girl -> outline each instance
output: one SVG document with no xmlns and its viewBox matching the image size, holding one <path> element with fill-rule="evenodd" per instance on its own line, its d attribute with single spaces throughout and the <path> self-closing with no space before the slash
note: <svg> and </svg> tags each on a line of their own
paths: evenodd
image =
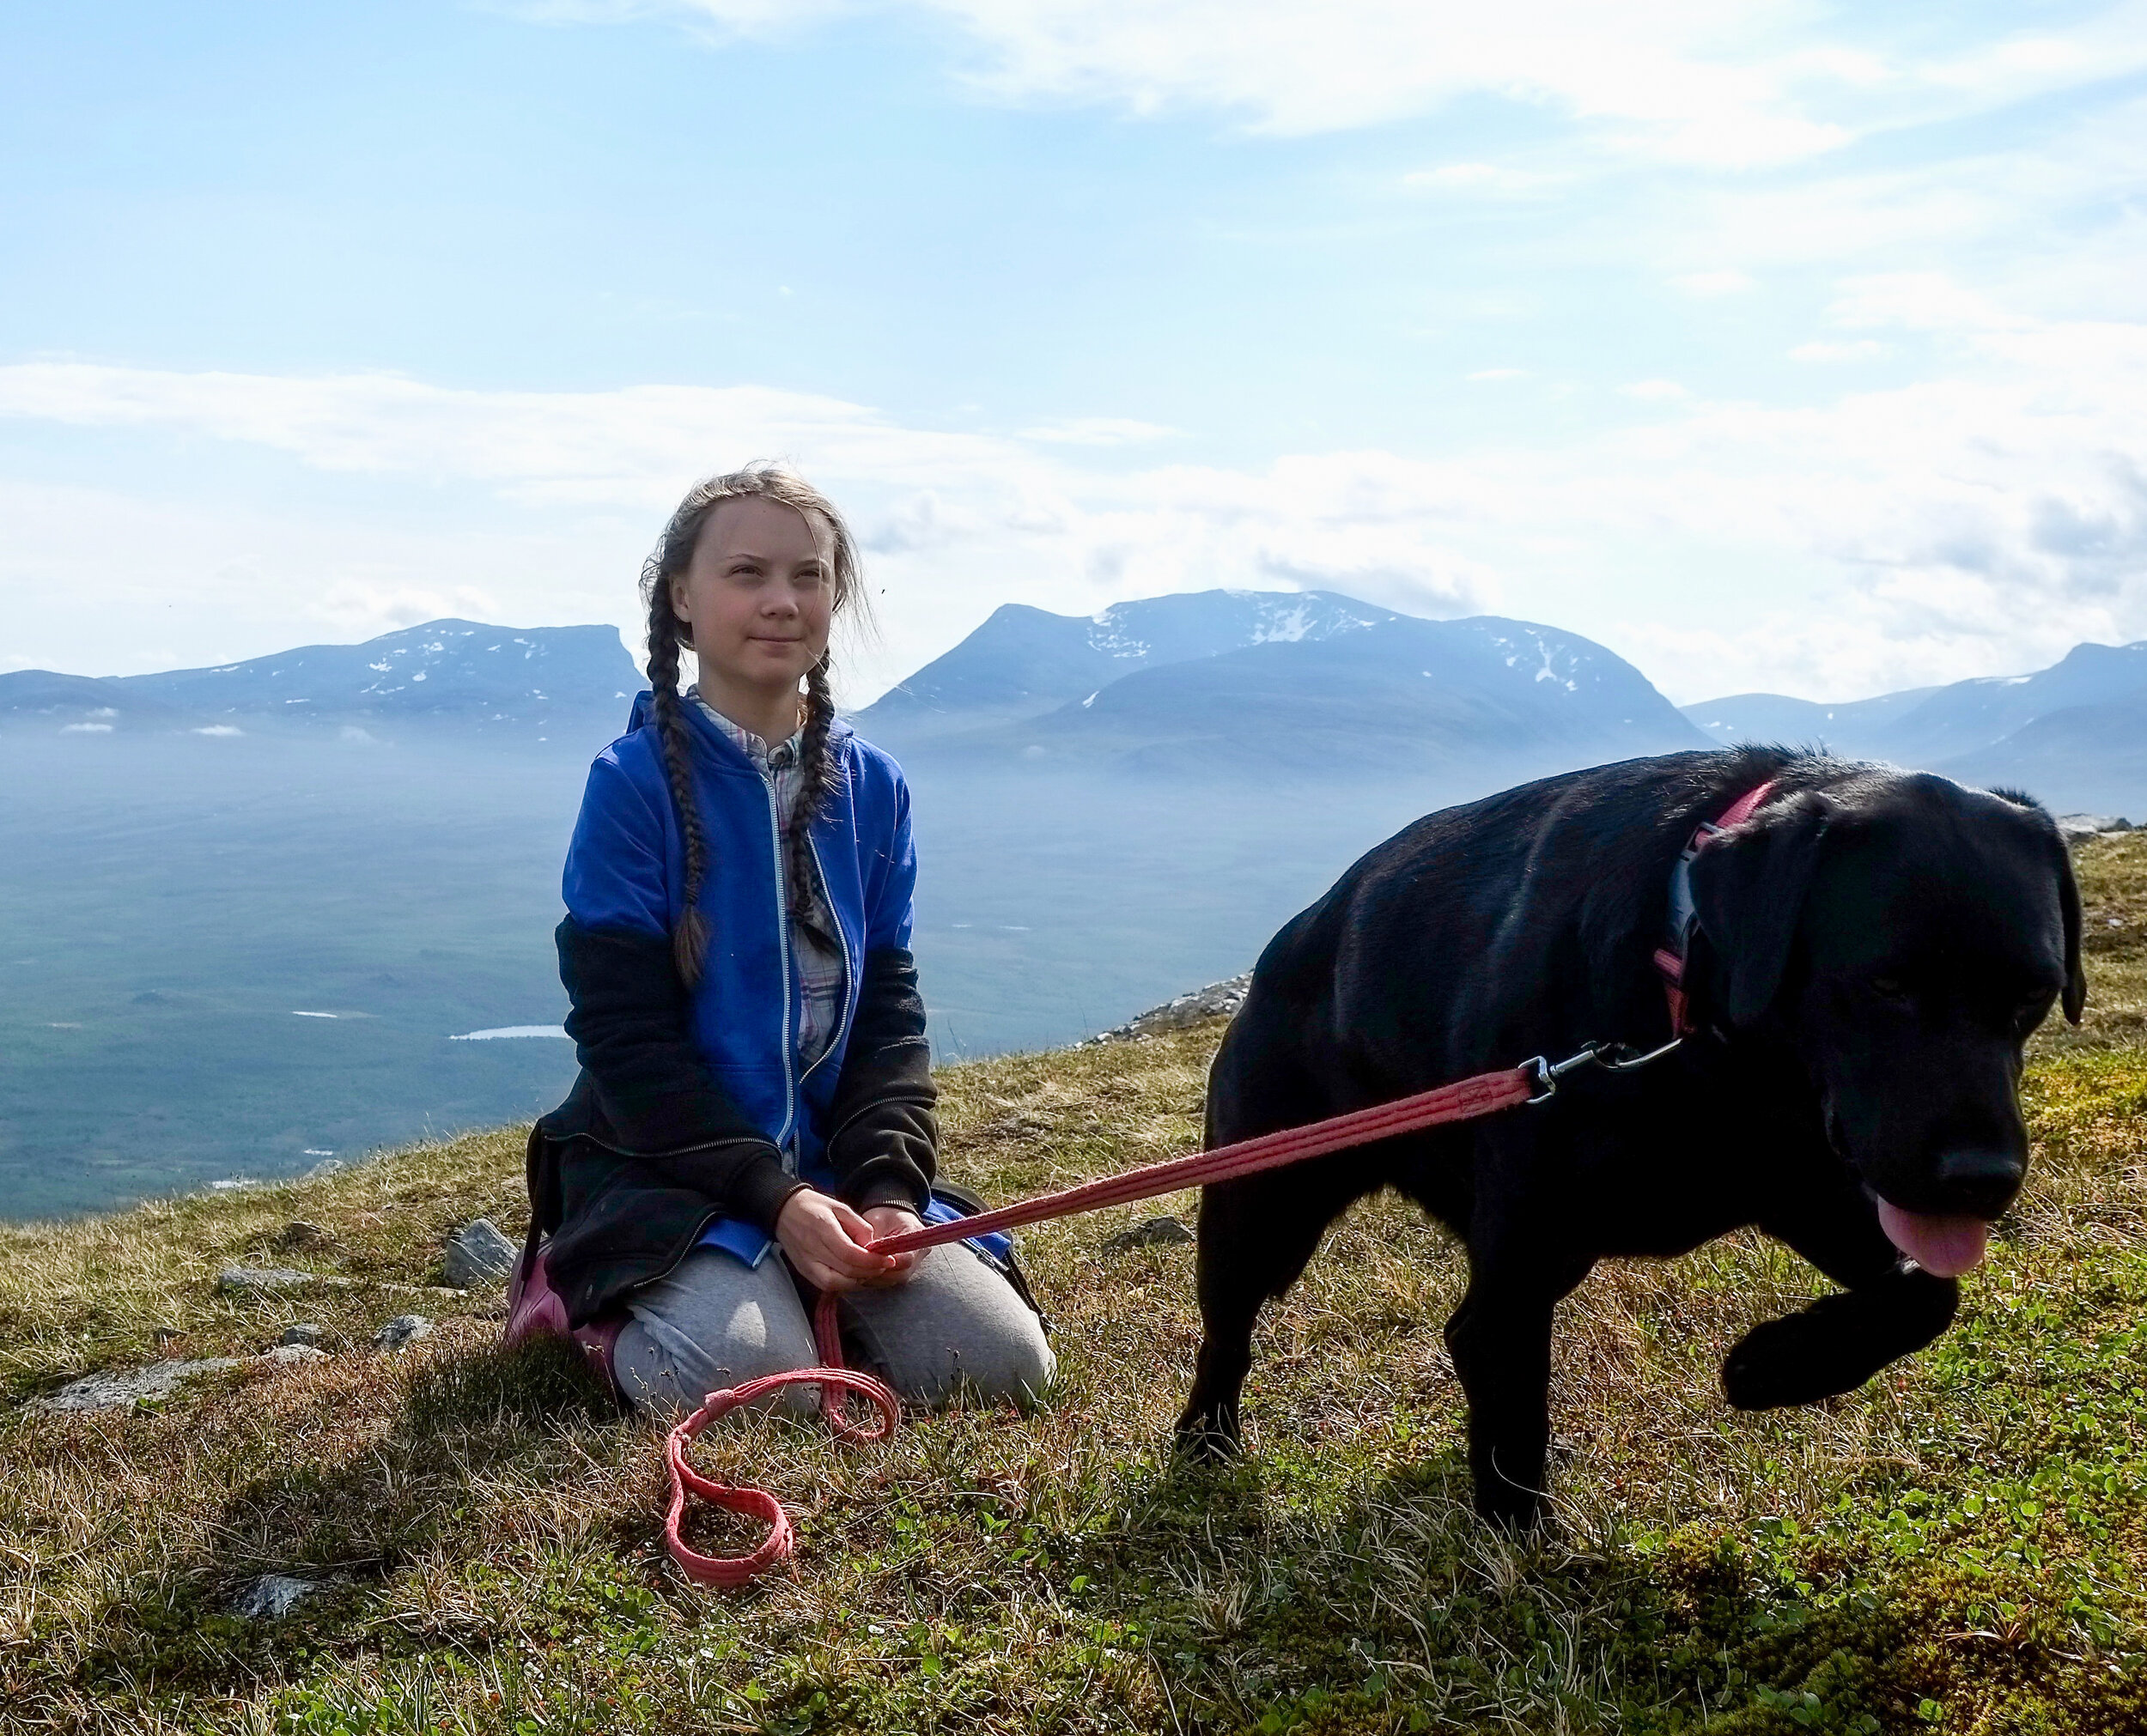
<svg viewBox="0 0 2147 1736">
<path fill-rule="evenodd" d="M 863 605 L 856 547 L 832 503 L 788 471 L 760 464 L 703 483 L 686 495 L 643 569 L 651 691 L 637 700 L 628 731 L 595 760 L 566 862 L 558 950 L 582 1071 L 569 1100 L 532 1131 L 532 1235 L 510 1302 L 509 1342 L 538 1330 L 571 1331 L 632 1404 L 666 1412 L 692 1408 L 710 1391 L 818 1362 L 808 1318 L 812 1291 L 841 1292 L 846 1343 L 905 1399 L 936 1404 L 964 1383 L 991 1398 L 1033 1396 L 1050 1381 L 1054 1360 L 1001 1237 L 893 1257 L 870 1252 L 868 1241 L 959 1213 L 934 1193 L 935 1098 L 909 938 L 915 869 L 906 786 L 894 761 L 856 737 L 834 713 L 828 647 L 834 619 Z M 680 651 L 695 653 L 700 683 L 679 693 Z M 799 1386 L 782 1397 L 803 1412 L 815 1390 Z"/>
</svg>

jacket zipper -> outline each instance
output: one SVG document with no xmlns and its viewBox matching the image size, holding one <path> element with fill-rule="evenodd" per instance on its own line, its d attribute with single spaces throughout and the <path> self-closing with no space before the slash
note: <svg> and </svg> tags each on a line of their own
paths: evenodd
<svg viewBox="0 0 2147 1736">
<path fill-rule="evenodd" d="M 780 1040 L 786 1093 L 785 1120 L 776 1141 L 779 1150 L 789 1151 L 794 1165 L 797 1156 L 791 1145 L 796 1115 L 795 1057 L 791 1032 L 793 992 L 788 895 L 782 844 L 781 822 L 773 780 L 763 772 L 762 776 L 770 817 L 771 855 L 774 868 L 779 956 L 782 964 L 782 993 Z"/>
<path fill-rule="evenodd" d="M 699 1245 L 709 1229 L 726 1216 L 720 1208 L 712 1208 L 700 1221 L 690 1238 L 686 1239 L 676 1254 L 659 1271 L 648 1278 L 637 1281 L 636 1287 L 653 1283 L 669 1277 Z"/>
<path fill-rule="evenodd" d="M 844 992 L 842 1013 L 836 1030 L 812 1065 L 806 1068 L 800 1079 L 800 1089 L 821 1064 L 841 1047 L 853 1015 L 855 1001 L 855 980 L 846 936 L 829 892 L 825 871 L 808 828 L 805 839 L 820 883 L 842 956 L 844 976 Z"/>
</svg>

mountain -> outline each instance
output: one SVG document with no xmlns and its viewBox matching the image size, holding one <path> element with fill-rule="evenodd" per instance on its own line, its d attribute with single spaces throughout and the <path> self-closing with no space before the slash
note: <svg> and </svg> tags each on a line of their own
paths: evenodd
<svg viewBox="0 0 2147 1736">
<path fill-rule="evenodd" d="M 1736 695 L 1683 707 L 1686 717 L 1718 740 L 1776 739 L 1798 743 L 1819 741 L 1838 753 L 1941 769 L 2005 763 L 2047 768 L 2062 762 L 2059 742 L 2071 741 L 2078 751 L 2123 750 L 2131 737 L 2100 735 L 2147 701 L 2147 640 L 2118 646 L 2082 643 L 2054 665 L 2028 675 L 1971 679 L 1934 689 L 1911 689 L 1834 707 L 1766 694 Z M 2075 711 L 2083 713 L 2062 725 L 2058 719 Z"/>
<path fill-rule="evenodd" d="M 1937 768 L 1967 783 L 2025 789 L 2056 810 L 2147 817 L 2147 689 L 2124 701 L 2067 707 L 2039 717 L 1992 745 L 1943 762 Z"/>
<path fill-rule="evenodd" d="M 1121 603 L 1088 617 L 1061 616 L 1025 605 L 1004 604 L 953 649 L 924 666 L 858 715 L 859 726 L 870 738 L 906 744 L 987 722 L 1034 715 L 1090 695 L 1135 671 L 1199 659 L 1263 644 L 1325 640 L 1402 618 L 1393 612 L 1332 593 L 1212 590 Z"/>
<path fill-rule="evenodd" d="M 1921 687 L 1860 701 L 1828 704 L 1764 692 L 1731 695 L 1681 708 L 1684 715 L 1704 732 L 1724 744 L 1758 741 L 1798 744 L 1823 741 L 1844 753 L 1858 751 L 1843 744 L 1870 739 L 1941 689 Z"/>
<path fill-rule="evenodd" d="M 221 666 L 122 677 L 81 677 L 35 670 L 0 675 L 0 727 L 79 734 L 307 732 L 376 726 L 447 728 L 484 736 L 542 740 L 557 726 L 583 735 L 590 721 L 607 720 L 612 734 L 623 720 L 626 702 L 643 683 L 613 628 L 599 626 L 515 628 L 442 619 L 353 645 L 313 646 Z"/>
<path fill-rule="evenodd" d="M 994 762 L 1160 777 L 1240 774 L 1391 778 L 1400 756 L 1413 768 L 1542 769 L 1706 744 L 1703 737 L 1632 666 L 1592 641 L 1539 624 L 1489 617 L 1432 622 L 1328 595 L 1212 592 L 1122 605 L 1092 623 L 1028 610 L 1010 622 L 1004 610 L 936 665 L 929 731 L 915 728 L 915 688 L 889 715 L 886 701 L 859 715 L 858 726 L 871 739 L 887 734 L 913 763 L 956 762 L 978 768 Z M 1137 652 L 1099 646 L 1089 629 L 1117 630 L 1153 621 L 1201 629 L 1137 641 Z M 1047 647 L 1012 674 L 995 670 L 993 646 Z M 1048 707 L 1040 703 L 1053 691 L 1075 696 Z M 1219 640 L 1221 649 L 1195 654 L 1194 646 Z"/>
</svg>

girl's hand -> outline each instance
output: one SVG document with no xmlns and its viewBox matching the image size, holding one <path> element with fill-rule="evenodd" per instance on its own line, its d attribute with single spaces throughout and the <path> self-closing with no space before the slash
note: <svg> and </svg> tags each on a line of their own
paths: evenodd
<svg viewBox="0 0 2147 1736">
<path fill-rule="evenodd" d="M 890 1237 L 923 1227 L 921 1219 L 908 1207 L 889 1205 L 871 1207 L 862 1214 L 875 1237 Z M 891 1256 L 896 1266 L 883 1278 L 871 1281 L 880 1285 L 895 1285 L 907 1281 L 912 1275 L 925 1250 L 914 1250 Z"/>
<path fill-rule="evenodd" d="M 809 1284 L 820 1290 L 842 1292 L 864 1285 L 897 1283 L 908 1275 L 907 1263 L 915 1257 L 874 1254 L 864 1245 L 879 1233 L 868 1221 L 840 1200 L 807 1187 L 794 1192 L 783 1204 L 775 1225 L 775 1236 L 794 1270 Z"/>
</svg>

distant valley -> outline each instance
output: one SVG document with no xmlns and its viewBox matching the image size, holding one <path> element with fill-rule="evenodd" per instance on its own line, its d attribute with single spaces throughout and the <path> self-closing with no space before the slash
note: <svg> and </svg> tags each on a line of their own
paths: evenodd
<svg viewBox="0 0 2147 1736">
<path fill-rule="evenodd" d="M 0 676 L 0 727 L 14 776 L 0 835 L 0 1217 L 69 1213 L 232 1176 L 280 1176 L 398 1140 L 526 1117 L 555 1101 L 573 1076 L 571 1046 L 555 1037 L 473 1033 L 555 1029 L 564 1011 L 551 948 L 560 863 L 589 758 L 619 730 L 642 677 L 610 628 L 514 629 L 443 620 L 354 646 L 319 646 L 210 669 L 106 680 L 27 671 Z M 1128 603 L 1079 619 L 1010 605 L 856 717 L 860 730 L 900 756 L 911 779 L 923 869 L 915 944 L 940 1049 L 963 1055 L 1067 1041 L 1245 965 L 1270 932 L 1365 849 L 1423 811 L 1554 770 L 1747 734 L 1907 759 L 2048 792 L 2055 805 L 2147 816 L 2146 731 L 2132 725 L 2147 647 L 2082 647 L 2051 671 L 1828 707 L 1753 695 L 1679 709 L 1605 647 L 1548 626 L 1495 618 L 1431 622 L 1332 594 L 1213 591 Z"/>
</svg>

